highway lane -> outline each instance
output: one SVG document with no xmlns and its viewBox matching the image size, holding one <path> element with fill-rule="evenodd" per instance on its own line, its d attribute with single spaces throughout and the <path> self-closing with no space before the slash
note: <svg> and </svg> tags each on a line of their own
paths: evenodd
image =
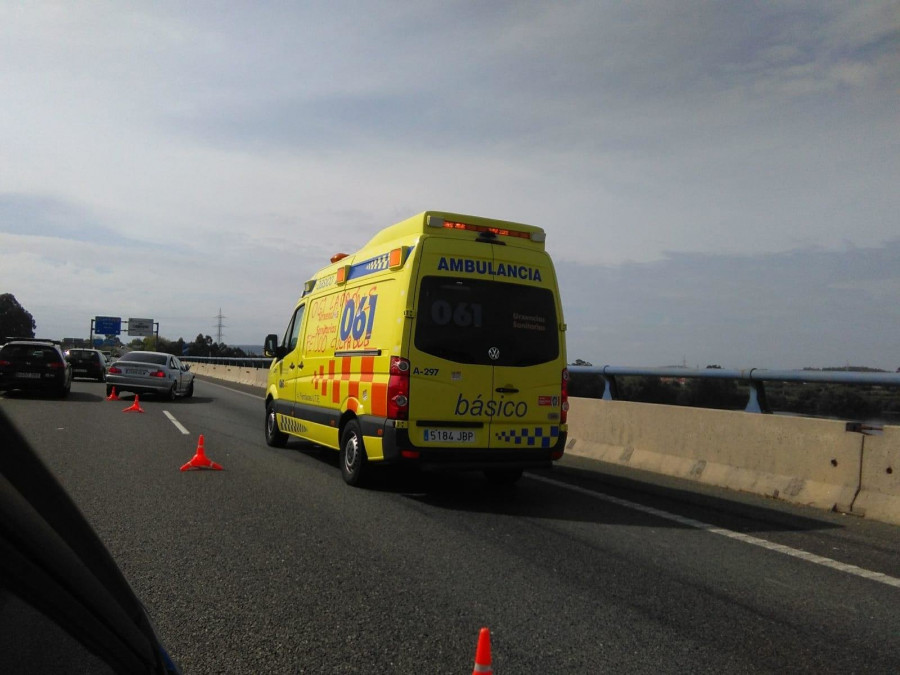
<svg viewBox="0 0 900 675">
<path fill-rule="evenodd" d="M 900 578 L 898 528 L 708 490 L 690 494 L 679 484 L 654 485 L 642 477 L 598 473 L 590 462 L 570 461 L 553 471 L 527 475 L 516 489 L 497 491 L 477 474 L 380 474 L 372 490 L 343 486 L 333 453 L 295 442 L 282 451 L 264 446 L 261 399 L 208 382 L 198 382 L 194 399 L 175 402 L 142 399 L 143 414 L 121 412 L 132 401 L 106 402 L 102 385 L 77 382 L 68 401 L 6 395 L 0 403 L 58 477 L 106 543 L 155 620 L 162 639 L 187 673 L 256 672 L 470 672 L 479 627 L 492 628 L 495 672 L 900 672 L 900 589 L 889 582 Z M 886 576 L 873 580 L 703 528 L 700 523 Z M 204 434 L 207 456 L 224 466 L 225 471 L 179 472 L 195 452 L 198 434 Z M 167 411 L 190 433 L 184 434 L 163 412 Z"/>
</svg>

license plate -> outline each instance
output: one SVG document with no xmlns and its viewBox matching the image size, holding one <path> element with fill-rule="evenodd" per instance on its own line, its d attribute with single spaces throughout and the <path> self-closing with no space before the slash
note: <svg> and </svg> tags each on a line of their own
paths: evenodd
<svg viewBox="0 0 900 675">
<path fill-rule="evenodd" d="M 87 373 L 87 369 L 83 369 L 83 368 L 81 369 L 75 369 L 74 373 L 79 373 L 79 374 L 83 373 Z"/>
<path fill-rule="evenodd" d="M 424 429 L 424 438 L 425 442 L 470 443 L 475 443 L 475 432 L 470 430 L 452 429 Z"/>
<path fill-rule="evenodd" d="M 144 371 L 143 370 L 133 369 L 125 369 L 125 373 L 129 375 L 143 375 Z"/>
<path fill-rule="evenodd" d="M 15 375 L 19 378 L 26 379 L 40 379 L 41 375 L 40 373 L 24 372 L 20 372 Z"/>
</svg>

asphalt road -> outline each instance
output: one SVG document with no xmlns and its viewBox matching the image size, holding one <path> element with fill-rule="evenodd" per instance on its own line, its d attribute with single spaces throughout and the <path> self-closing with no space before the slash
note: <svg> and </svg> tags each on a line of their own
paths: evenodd
<svg viewBox="0 0 900 675">
<path fill-rule="evenodd" d="M 900 672 L 900 528 L 624 472 L 601 464 L 568 459 L 552 471 L 528 473 L 515 489 L 494 489 L 478 474 L 421 474 L 380 471 L 372 488 L 356 489 L 343 485 L 334 453 L 293 441 L 285 450 L 268 449 L 263 440 L 263 407 L 259 396 L 203 380 L 192 399 L 173 402 L 141 398 L 144 414 L 123 412 L 133 398 L 109 403 L 102 384 L 77 382 L 68 400 L 15 395 L 0 396 L 0 403 L 87 516 L 150 611 L 163 641 L 186 673 L 293 672 L 404 673 L 471 673 L 479 628 L 492 629 L 494 673 L 601 673 Z M 199 434 L 204 434 L 206 455 L 224 471 L 179 471 L 195 454 Z"/>
</svg>

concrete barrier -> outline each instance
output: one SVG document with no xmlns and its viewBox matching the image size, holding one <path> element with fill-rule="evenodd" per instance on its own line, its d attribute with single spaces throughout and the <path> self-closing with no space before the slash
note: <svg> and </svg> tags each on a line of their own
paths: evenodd
<svg viewBox="0 0 900 675">
<path fill-rule="evenodd" d="M 567 453 L 589 457 L 621 465 L 827 509 L 851 510 L 860 485 L 863 438 L 859 433 L 847 432 L 845 422 L 671 406 L 577 398 L 570 398 L 569 427 Z"/>
<path fill-rule="evenodd" d="M 265 389 L 267 381 L 268 369 L 261 369 L 202 363 L 190 363 L 191 371 L 198 375 L 229 381 Z"/>
<path fill-rule="evenodd" d="M 860 482 L 860 491 L 853 505 L 852 512 L 877 520 L 900 524 L 900 449 L 900 427 L 885 427 L 882 434 L 864 436 Z"/>
</svg>

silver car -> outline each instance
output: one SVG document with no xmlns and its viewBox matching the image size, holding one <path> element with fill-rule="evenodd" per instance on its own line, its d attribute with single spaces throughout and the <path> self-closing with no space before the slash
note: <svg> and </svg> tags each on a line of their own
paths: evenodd
<svg viewBox="0 0 900 675">
<path fill-rule="evenodd" d="M 189 366 L 181 362 L 177 357 L 164 353 L 141 351 L 133 351 L 122 356 L 108 368 L 106 379 L 107 397 L 115 387 L 117 394 L 125 391 L 137 394 L 151 393 L 167 397 L 172 400 L 179 396 L 187 398 L 193 396 L 194 384 L 194 374 L 189 371 Z"/>
</svg>

